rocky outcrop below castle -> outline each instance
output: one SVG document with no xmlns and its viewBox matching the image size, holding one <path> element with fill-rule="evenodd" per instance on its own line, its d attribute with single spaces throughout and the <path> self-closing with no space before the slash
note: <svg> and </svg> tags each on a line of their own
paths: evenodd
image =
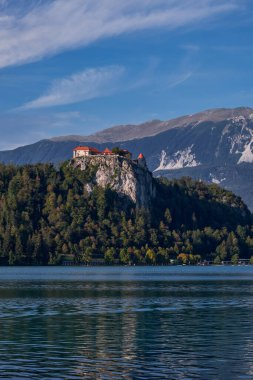
<svg viewBox="0 0 253 380">
<path fill-rule="evenodd" d="M 88 192 L 92 192 L 95 185 L 110 189 L 118 193 L 119 196 L 127 198 L 136 204 L 136 208 L 148 208 L 150 205 L 152 200 L 155 196 L 156 190 L 155 182 L 145 163 L 137 160 L 133 161 L 129 159 L 116 155 L 110 156 L 105 156 L 102 155 L 98 156 L 85 156 L 76 158 L 71 161 L 72 165 L 79 168 L 84 171 L 89 171 L 90 175 L 90 180 L 86 185 L 86 189 Z"/>
</svg>

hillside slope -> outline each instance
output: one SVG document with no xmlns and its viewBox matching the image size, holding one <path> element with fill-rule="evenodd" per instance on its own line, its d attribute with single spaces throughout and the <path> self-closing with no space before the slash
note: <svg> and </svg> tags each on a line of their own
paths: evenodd
<svg viewBox="0 0 253 380">
<path fill-rule="evenodd" d="M 149 178 L 157 193 L 150 192 L 150 202 L 143 204 L 143 208 L 138 208 L 138 199 L 141 195 L 143 175 L 132 176 L 133 166 L 115 166 L 115 170 L 123 170 L 120 176 L 115 172 L 115 182 L 97 184 L 102 171 L 111 176 L 111 166 L 106 166 L 103 160 L 94 166 L 92 162 L 86 162 L 83 168 L 76 168 L 68 162 L 57 169 L 52 165 L 44 164 L 17 167 L 0 165 L 0 264 L 59 264 L 67 258 L 76 263 L 105 263 L 140 264 L 195 263 L 206 260 L 218 263 L 227 260 L 236 263 L 241 259 L 250 259 L 253 254 L 253 240 L 252 215 L 240 198 L 214 184 L 210 185 L 188 179 L 169 181 Z M 135 198 L 127 190 L 123 195 L 121 190 L 126 188 L 122 182 L 129 185 L 129 177 L 138 194 Z"/>
</svg>

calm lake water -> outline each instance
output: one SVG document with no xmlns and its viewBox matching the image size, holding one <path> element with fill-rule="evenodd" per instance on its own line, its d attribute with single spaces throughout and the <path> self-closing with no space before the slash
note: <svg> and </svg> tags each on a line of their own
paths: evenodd
<svg viewBox="0 0 253 380">
<path fill-rule="evenodd" d="M 173 379 L 220 379 L 224 380 L 243 379 L 253 379 L 253 267 L 96 267 L 31 267 L 13 268 L 0 267 L 0 378 L 7 379 Z"/>
</svg>

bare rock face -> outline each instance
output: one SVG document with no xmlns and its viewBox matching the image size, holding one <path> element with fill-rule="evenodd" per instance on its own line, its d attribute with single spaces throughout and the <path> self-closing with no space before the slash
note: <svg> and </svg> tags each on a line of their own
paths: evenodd
<svg viewBox="0 0 253 380">
<path fill-rule="evenodd" d="M 149 208 L 152 198 L 154 198 L 156 193 L 155 183 L 151 174 L 145 166 L 139 164 L 138 161 L 133 161 L 126 158 L 115 155 L 111 156 L 89 156 L 77 158 L 72 161 L 72 163 L 75 167 L 79 167 L 82 170 L 90 169 L 94 170 L 94 177 L 91 182 L 86 185 L 88 192 L 91 192 L 95 184 L 104 188 L 110 187 L 109 188 L 117 192 L 119 196 L 128 197 L 131 201 L 135 203 L 137 208 Z"/>
</svg>

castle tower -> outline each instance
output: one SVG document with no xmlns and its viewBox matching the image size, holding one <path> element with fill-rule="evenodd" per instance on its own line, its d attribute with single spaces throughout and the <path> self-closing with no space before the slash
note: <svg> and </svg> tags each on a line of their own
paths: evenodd
<svg viewBox="0 0 253 380">
<path fill-rule="evenodd" d="M 143 154 L 141 153 L 140 153 L 137 159 L 138 163 L 139 166 L 145 168 L 147 168 L 146 160 Z"/>
</svg>

